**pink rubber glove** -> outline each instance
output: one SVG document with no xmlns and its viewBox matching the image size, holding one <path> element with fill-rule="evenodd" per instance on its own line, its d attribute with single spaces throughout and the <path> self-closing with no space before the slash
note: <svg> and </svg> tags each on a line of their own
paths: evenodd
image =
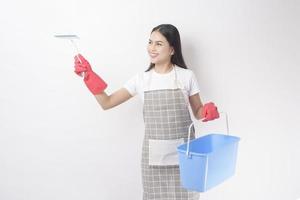
<svg viewBox="0 0 300 200">
<path fill-rule="evenodd" d="M 219 113 L 217 109 L 217 108 L 213 102 L 210 102 L 205 104 L 204 105 L 202 109 L 201 116 L 203 118 L 205 118 L 201 121 L 205 122 L 213 120 L 219 118 Z"/>
<path fill-rule="evenodd" d="M 77 75 L 82 76 L 83 71 L 84 73 L 84 81 L 89 90 L 95 95 L 100 93 L 104 91 L 106 89 L 107 85 L 104 80 L 97 75 L 92 69 L 91 66 L 87 60 L 80 54 L 79 53 L 77 58 L 77 56 L 74 57 L 75 61 L 74 60 L 75 65 L 75 69 L 74 71 Z M 79 56 L 80 60 L 78 58 Z M 82 63 L 80 61 L 81 59 Z"/>
</svg>

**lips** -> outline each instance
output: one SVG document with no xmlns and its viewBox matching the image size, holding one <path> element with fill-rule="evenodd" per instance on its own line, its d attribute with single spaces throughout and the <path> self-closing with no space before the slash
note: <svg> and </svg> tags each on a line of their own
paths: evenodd
<svg viewBox="0 0 300 200">
<path fill-rule="evenodd" d="M 149 53 L 150 57 L 153 58 L 157 57 L 159 54 L 155 53 Z"/>
</svg>

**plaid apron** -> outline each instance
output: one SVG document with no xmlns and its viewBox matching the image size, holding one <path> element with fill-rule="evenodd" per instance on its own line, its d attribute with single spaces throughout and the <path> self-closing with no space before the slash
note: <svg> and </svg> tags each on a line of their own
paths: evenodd
<svg viewBox="0 0 300 200">
<path fill-rule="evenodd" d="M 166 89 L 160 90 L 144 91 L 144 103 L 143 110 L 145 126 L 145 132 L 142 150 L 142 171 L 143 193 L 143 200 L 199 200 L 199 193 L 195 192 L 189 191 L 181 187 L 180 180 L 179 166 L 175 165 L 159 166 L 149 165 L 149 140 L 173 140 L 183 138 L 187 142 L 188 132 L 188 127 L 192 122 L 186 101 L 181 89 L 177 88 L 178 89 Z M 191 139 L 196 137 L 195 136 L 194 132 L 191 133 Z M 177 82 L 177 76 L 174 68 L 175 76 L 175 82 Z"/>
</svg>

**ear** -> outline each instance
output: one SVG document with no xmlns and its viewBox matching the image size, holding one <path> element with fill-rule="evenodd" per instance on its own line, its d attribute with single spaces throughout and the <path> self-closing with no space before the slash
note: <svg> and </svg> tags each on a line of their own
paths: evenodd
<svg viewBox="0 0 300 200">
<path fill-rule="evenodd" d="M 171 55 L 174 55 L 174 51 L 175 53 L 174 48 L 172 48 L 171 53 Z"/>
</svg>

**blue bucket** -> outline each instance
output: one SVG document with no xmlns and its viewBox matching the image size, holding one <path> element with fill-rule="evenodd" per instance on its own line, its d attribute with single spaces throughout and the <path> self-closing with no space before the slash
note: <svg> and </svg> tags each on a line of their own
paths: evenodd
<svg viewBox="0 0 300 200">
<path fill-rule="evenodd" d="M 214 133 L 203 136 L 190 141 L 190 134 L 193 123 L 189 126 L 189 135 L 187 143 L 181 145 L 177 147 L 177 150 L 179 158 L 180 178 L 182 187 L 188 190 L 200 192 L 204 192 L 208 190 L 221 183 L 230 177 L 234 175 L 235 171 L 239 138 L 234 136 L 228 136 L 228 122 L 226 114 L 227 135 L 221 134 L 214 134 Z"/>
</svg>

